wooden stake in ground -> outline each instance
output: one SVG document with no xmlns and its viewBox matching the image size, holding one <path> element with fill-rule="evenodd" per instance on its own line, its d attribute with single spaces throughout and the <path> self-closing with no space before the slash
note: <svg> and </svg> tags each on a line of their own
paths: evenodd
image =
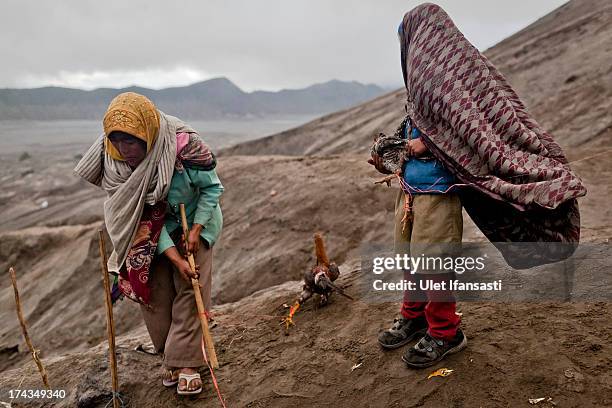
<svg viewBox="0 0 612 408">
<path fill-rule="evenodd" d="M 50 389 L 49 385 L 46 371 L 39 357 L 39 350 L 35 349 L 32 343 L 28 333 L 26 324 L 22 313 L 20 299 L 18 291 L 15 272 L 12 266 L 9 270 L 9 272 L 14 290 L 14 294 L 15 298 L 17 314 L 21 327 L 24 338 L 29 349 L 41 375 L 44 386 L 48 389 Z"/>
<path fill-rule="evenodd" d="M 197 307 L 200 319 L 206 353 L 210 366 L 214 369 L 218 368 L 219 364 L 217 358 L 208 323 L 208 321 L 201 293 L 198 279 L 192 279 L 191 280 L 196 300 Z M 189 235 L 189 231 L 186 216 L 185 207 L 183 203 L 180 203 L 180 210 L 185 242 L 187 241 Z M 193 254 L 188 253 L 187 258 L 192 271 L 196 272 L 196 267 Z"/>
<path fill-rule="evenodd" d="M 99 246 L 101 261 L 101 269 L 103 277 L 103 283 L 105 295 L 107 330 L 109 349 L 109 357 L 111 369 L 111 373 L 113 400 L 113 408 L 120 408 L 120 402 L 118 396 L 119 388 L 118 384 L 117 367 L 115 348 L 115 334 L 110 285 L 105 245 L 103 231 L 99 229 Z"/>
</svg>

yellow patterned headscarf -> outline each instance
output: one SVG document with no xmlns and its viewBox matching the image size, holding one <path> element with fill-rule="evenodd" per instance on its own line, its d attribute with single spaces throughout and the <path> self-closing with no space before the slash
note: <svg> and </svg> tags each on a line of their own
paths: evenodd
<svg viewBox="0 0 612 408">
<path fill-rule="evenodd" d="M 149 99 L 142 95 L 132 92 L 126 92 L 116 96 L 111 102 L 106 112 L 103 120 L 103 124 L 105 136 L 104 141 L 105 148 L 108 154 L 114 159 L 123 161 L 124 160 L 119 152 L 113 145 L 108 138 L 109 134 L 114 131 L 121 131 L 136 137 L 146 142 L 147 146 L 147 154 L 150 151 L 159 133 L 160 120 L 158 111 L 153 103 Z"/>
</svg>

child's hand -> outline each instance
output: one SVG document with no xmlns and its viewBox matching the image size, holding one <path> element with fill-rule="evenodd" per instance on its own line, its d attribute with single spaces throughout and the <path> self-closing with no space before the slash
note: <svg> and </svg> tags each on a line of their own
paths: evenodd
<svg viewBox="0 0 612 408">
<path fill-rule="evenodd" d="M 183 237 L 184 247 L 187 254 L 194 254 L 194 255 L 198 252 L 200 244 L 200 233 L 203 225 L 198 224 L 194 224 L 189 232 L 188 240 L 184 243 L 184 235 Z"/>
<path fill-rule="evenodd" d="M 191 271 L 190 265 L 188 261 L 180 255 L 176 247 L 172 246 L 165 251 L 164 254 L 174 265 L 180 274 L 186 281 L 190 281 L 191 278 L 199 278 L 199 265 L 196 265 L 196 272 Z"/>
<path fill-rule="evenodd" d="M 418 139 L 413 139 L 408 141 L 408 143 L 406 143 L 406 152 L 407 150 L 409 156 L 413 156 L 417 157 L 423 155 L 428 149 L 425 144 L 424 144 L 420 138 L 416 138 Z"/>
<path fill-rule="evenodd" d="M 372 158 L 368 159 L 368 163 L 374 166 L 380 173 L 387 174 L 391 174 L 391 172 L 386 169 L 383 164 L 382 159 L 379 155 L 373 153 Z"/>
<path fill-rule="evenodd" d="M 196 265 L 196 272 L 192 271 L 190 265 L 188 261 L 184 259 L 177 259 L 174 264 L 176 268 L 184 280 L 189 282 L 193 279 L 199 279 L 199 265 Z"/>
</svg>

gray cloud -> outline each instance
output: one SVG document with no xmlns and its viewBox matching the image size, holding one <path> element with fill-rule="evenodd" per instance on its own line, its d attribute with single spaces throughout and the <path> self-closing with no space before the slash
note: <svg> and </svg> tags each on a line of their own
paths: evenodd
<svg viewBox="0 0 612 408">
<path fill-rule="evenodd" d="M 121 86 L 133 83 L 152 87 L 185 84 L 215 76 L 226 76 L 245 89 L 273 89 L 299 87 L 335 78 L 387 85 L 401 85 L 396 29 L 404 13 L 421 2 L 417 1 L 296 0 L 184 1 L 174 2 L 145 0 L 123 1 L 90 1 L 76 0 L 56 1 L 11 0 L 3 2 L 3 12 L 0 18 L 0 52 L 4 62 L 0 68 L 0 87 L 38 86 L 48 84 L 59 84 L 89 88 L 99 86 Z M 564 3 L 565 0 L 514 1 L 468 0 L 457 1 L 448 0 L 437 2 L 446 9 L 466 36 L 479 48 L 485 49 Z"/>
</svg>

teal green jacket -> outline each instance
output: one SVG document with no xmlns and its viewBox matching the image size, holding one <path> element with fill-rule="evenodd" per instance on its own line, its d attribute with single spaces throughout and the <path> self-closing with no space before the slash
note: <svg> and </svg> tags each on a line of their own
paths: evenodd
<svg viewBox="0 0 612 408">
<path fill-rule="evenodd" d="M 219 201 L 221 195 L 224 189 L 214 169 L 208 171 L 185 167 L 181 170 L 175 170 L 171 182 L 168 195 L 168 207 L 165 220 L 158 243 L 156 253 L 161 254 L 169 248 L 175 245 L 169 234 L 182 227 L 179 204 L 184 202 L 189 229 L 195 223 L 203 225 L 200 236 L 212 247 L 219 237 L 222 227 L 223 219 Z"/>
</svg>

